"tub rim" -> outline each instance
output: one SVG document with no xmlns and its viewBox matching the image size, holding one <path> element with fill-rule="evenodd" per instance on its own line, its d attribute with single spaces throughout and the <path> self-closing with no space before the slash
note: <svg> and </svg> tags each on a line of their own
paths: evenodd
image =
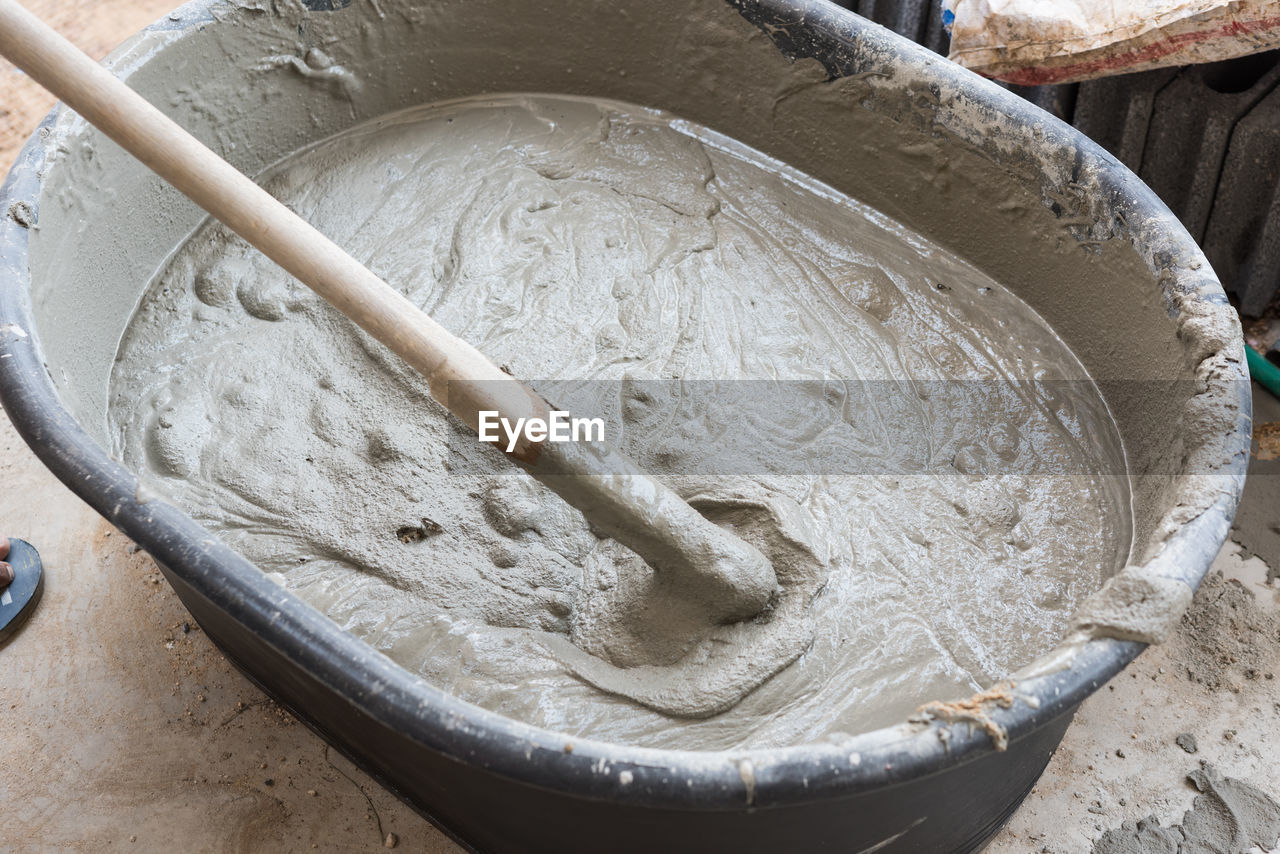
<svg viewBox="0 0 1280 854">
<path fill-rule="evenodd" d="M 27 220 L 37 218 L 45 155 L 40 137 L 51 129 L 62 105 L 50 112 L 19 154 L 0 190 L 0 400 L 21 437 L 64 484 L 197 592 L 371 718 L 434 751 L 528 785 L 624 804 L 681 809 L 743 809 L 810 803 L 900 784 L 973 760 L 996 749 L 989 730 L 936 720 L 905 722 L 839 741 L 760 750 L 691 751 L 633 747 L 571 737 L 510 719 L 447 694 L 344 631 L 323 614 L 277 584 L 182 511 L 140 488 L 136 477 L 108 455 L 63 406 L 42 359 L 31 311 Z M 1152 191 L 1094 142 L 1022 99 L 849 11 L 814 0 L 725 0 L 747 18 L 750 10 L 798 23 L 806 40 L 779 47 L 791 56 L 874 50 L 883 61 L 928 61 L 930 81 L 1023 125 L 1039 125 L 1057 140 L 1070 139 L 1079 159 L 1092 160 L 1113 211 L 1127 215 L 1131 241 L 1153 259 L 1165 259 L 1166 286 L 1182 293 L 1170 312 L 1231 310 L 1216 276 L 1191 273 L 1170 259 L 1204 258 L 1190 236 Z M 1236 429 L 1222 439 L 1225 461 L 1208 476 L 1226 478 L 1212 502 L 1167 537 L 1162 548 L 1173 551 L 1175 576 L 1195 589 L 1226 538 L 1243 483 L 1249 452 L 1251 410 L 1247 372 L 1236 362 L 1236 381 L 1209 385 L 1200 403 L 1237 407 Z M 1074 708 L 1146 648 L 1136 641 L 1097 638 L 1079 642 L 1068 667 L 1018 681 L 1010 708 L 989 707 L 990 719 L 1012 742 Z M 136 41 L 159 31 L 184 33 L 216 22 L 211 11 L 225 0 L 194 0 L 122 44 L 105 63 L 117 73 L 131 69 L 121 59 Z"/>
</svg>

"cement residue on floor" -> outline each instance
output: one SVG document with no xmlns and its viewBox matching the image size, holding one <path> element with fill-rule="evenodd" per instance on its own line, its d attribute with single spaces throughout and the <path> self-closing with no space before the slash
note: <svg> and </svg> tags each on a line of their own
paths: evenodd
<svg viewBox="0 0 1280 854">
<path fill-rule="evenodd" d="M 1226 579 L 1220 574 L 1211 574 L 1202 584 L 1197 605 L 1187 611 L 1183 618 L 1184 631 L 1175 637 L 1171 645 L 1180 669 L 1188 678 L 1212 691 L 1225 690 L 1238 693 L 1250 682 L 1275 679 L 1280 669 L 1280 616 L 1275 611 L 1259 608 L 1252 592 L 1238 579 Z"/>
<path fill-rule="evenodd" d="M 1104 834 L 1093 848 L 1093 854 L 1246 854 L 1251 851 L 1270 851 L 1280 844 L 1280 805 L 1264 792 L 1244 782 L 1223 776 L 1210 764 L 1203 763 L 1187 775 L 1187 779 L 1200 793 L 1177 825 L 1165 827 L 1153 816 L 1123 825 Z"/>
<path fill-rule="evenodd" d="M 795 663 L 722 716 L 703 721 L 672 719 L 586 685 L 550 650 L 608 595 L 635 557 L 591 531 L 580 516 L 481 446 L 428 396 L 423 382 L 329 307 L 216 225 L 197 230 L 147 292 L 121 347 L 111 389 L 115 452 L 159 490 L 347 629 L 450 692 L 510 716 L 578 735 L 669 749 L 793 744 L 895 722 L 929 698 L 970 695 L 1055 645 L 1076 605 L 1126 560 L 1129 538 L 1123 463 L 1112 422 L 1076 359 L 1034 313 L 998 283 L 889 220 L 750 151 L 648 110 L 568 99 L 515 96 L 391 116 L 295 156 L 264 178 L 267 187 L 489 358 L 606 416 L 621 445 L 652 471 L 700 472 L 671 480 L 685 494 L 726 489 L 703 455 L 725 428 L 629 391 L 636 380 L 804 380 L 821 391 L 762 418 L 759 430 L 776 436 L 780 420 L 794 443 L 778 459 L 813 465 L 739 476 L 728 484 L 793 501 L 825 532 L 825 586 L 813 605 L 814 645 Z M 874 460 L 887 474 L 832 474 L 848 459 Z M 856 395 L 861 382 L 878 383 L 878 394 Z"/>
</svg>

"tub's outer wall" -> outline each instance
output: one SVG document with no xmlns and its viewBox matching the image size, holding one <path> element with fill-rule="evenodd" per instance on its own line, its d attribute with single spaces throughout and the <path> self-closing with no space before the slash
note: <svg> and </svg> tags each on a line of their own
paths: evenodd
<svg viewBox="0 0 1280 854">
<path fill-rule="evenodd" d="M 40 335 L 55 327 L 33 322 L 29 220 L 39 216 L 51 146 L 35 137 L 0 191 L 0 397 L 16 427 L 49 467 L 80 496 L 155 556 L 197 620 L 243 669 L 372 773 L 479 850 L 572 852 L 605 850 L 862 851 L 918 851 L 963 851 L 978 847 L 1033 784 L 1079 702 L 1138 654 L 1139 644 L 1102 639 L 1086 643 L 1068 668 L 1023 682 L 1013 707 L 990 712 L 1011 739 L 1007 752 L 995 752 L 989 735 L 963 724 L 905 724 L 833 744 L 731 754 L 677 753 L 575 741 L 570 754 L 562 736 L 518 724 L 451 698 L 389 661 L 277 586 L 176 508 L 139 492 L 136 479 L 103 452 L 101 420 L 72 417 L 87 411 L 62 375 L 77 370 L 78 342 L 50 360 L 61 389 L 51 382 Z M 1058 204 L 1067 240 L 1083 245 L 1097 237 L 1099 258 L 1119 264 L 1134 256 L 1144 285 L 1119 294 L 1152 293 L 1142 316 L 1176 326 L 1187 352 L 1167 349 L 1179 378 L 1191 376 L 1206 363 L 1229 374 L 1240 349 L 1211 326 L 1225 308 L 1221 290 L 1183 230 L 1145 188 L 1105 154 L 1033 108 L 860 19 L 819 4 L 772 1 L 734 5 L 794 55 L 819 57 L 826 73 L 775 98 L 775 113 L 795 121 L 822 98 L 845 98 L 850 109 L 900 107 L 899 122 L 916 125 L 923 141 L 940 140 L 945 167 L 945 144 L 964 137 L 954 104 L 987 117 L 1001 137 L 958 152 L 1066 194 Z M 1224 539 L 1238 495 L 1248 444 L 1247 384 L 1209 381 L 1197 401 L 1159 401 L 1171 423 L 1205 417 L 1225 419 L 1213 442 L 1177 449 L 1207 484 L 1168 489 L 1157 443 L 1141 443 L 1142 416 L 1118 413 L 1137 461 L 1167 486 L 1150 496 L 1145 538 L 1174 557 L 1164 571 L 1194 586 Z M 806 152 L 805 133 L 757 139 L 735 134 L 934 234 L 946 207 L 913 211 L 891 194 L 877 200 L 874 182 L 831 167 L 838 150 Z M 220 5 L 197 0 L 164 26 L 163 39 L 181 40 L 196 27 L 271 26 L 265 4 Z M 601 15 L 601 33 L 615 33 L 663 10 L 575 0 L 562 6 Z M 1050 284 L 1018 281 L 1017 252 L 999 260 L 1056 328 L 1071 318 Z M 487 3 L 457 4 L 418 2 L 420 29 L 455 14 L 482 17 Z M 727 100 L 718 128 L 733 132 L 734 81 L 712 68 L 702 78 Z M 874 139 L 850 139 L 848 151 L 867 158 L 868 172 L 896 154 L 878 149 Z M 1057 256 L 1038 262 L 1037 279 L 1049 280 L 1076 255 L 1070 242 Z M 170 229 L 190 229 L 197 214 L 166 200 Z M 941 235 L 957 246 L 979 237 L 972 222 L 957 222 Z M 116 70 L 141 69 L 161 53 L 124 52 Z M 76 243 L 58 245 L 55 212 L 44 221 L 46 246 L 73 252 Z M 1039 149 L 1018 134 L 1039 127 Z M 239 149 L 240 163 L 272 159 Z M 559 91 L 581 91 L 570 71 Z M 679 109 L 679 92 L 657 106 Z M 1085 331 L 1066 329 L 1073 348 Z M 398 64 L 393 56 L 382 73 L 393 77 Z M 282 152 L 309 139 L 282 140 Z M 737 48 L 708 44 L 707 55 Z M 1091 371 L 1106 364 L 1085 353 Z M 333 45 L 339 58 L 358 49 Z M 1164 512 L 1181 501 L 1182 517 Z M 47 281 L 36 299 L 51 299 Z"/>
<path fill-rule="evenodd" d="M 483 756 L 468 764 L 427 749 L 319 683 L 242 625 L 236 617 L 205 600 L 176 573 L 164 572 L 200 625 L 238 667 L 365 770 L 465 845 L 480 852 L 655 854 L 659 852 L 861 852 L 866 851 L 977 852 L 1017 807 L 1043 770 L 1070 722 L 1070 714 L 1059 715 L 1012 744 L 1006 754 L 988 751 L 974 761 L 901 784 L 873 788 L 841 798 L 788 806 L 702 810 L 635 806 L 604 798 L 570 797 L 551 789 L 520 783 L 483 769 Z M 890 839 L 901 842 L 876 849 Z"/>
</svg>

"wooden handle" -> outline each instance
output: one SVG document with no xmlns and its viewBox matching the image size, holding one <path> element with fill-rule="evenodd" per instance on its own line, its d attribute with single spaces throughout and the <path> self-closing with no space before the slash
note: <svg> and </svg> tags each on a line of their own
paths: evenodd
<svg viewBox="0 0 1280 854">
<path fill-rule="evenodd" d="M 130 153 L 404 359 L 427 379 L 434 397 L 474 430 L 478 430 L 479 410 L 495 410 L 508 418 L 547 417 L 549 407 L 537 394 L 499 369 L 474 347 L 449 332 L 401 294 L 37 18 L 13 0 L 0 0 L 0 53 Z M 530 464 L 536 461 L 540 446 L 523 439 L 512 455 Z"/>
</svg>

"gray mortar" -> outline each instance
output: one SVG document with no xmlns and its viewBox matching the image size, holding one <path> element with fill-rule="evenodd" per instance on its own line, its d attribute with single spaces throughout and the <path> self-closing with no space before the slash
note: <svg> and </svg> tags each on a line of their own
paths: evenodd
<svg viewBox="0 0 1280 854">
<path fill-rule="evenodd" d="M 513 717 L 569 733 L 649 746 L 775 746 L 865 729 L 903 716 L 929 698 L 980 691 L 1054 645 L 1076 606 L 1124 562 L 1130 540 L 1121 448 L 1109 415 L 1083 368 L 1038 316 L 998 283 L 890 220 L 705 129 L 639 108 L 581 100 L 497 96 L 387 117 L 293 157 L 263 177 L 266 187 L 492 360 L 544 387 L 588 386 L 572 411 L 606 415 L 623 448 L 649 471 L 696 472 L 726 424 L 778 444 L 776 475 L 672 477 L 676 490 L 759 547 L 773 562 L 783 593 L 765 618 L 707 629 L 687 590 L 669 590 L 649 567 L 457 427 L 429 395 L 426 382 L 220 225 L 198 230 L 151 287 L 126 335 L 113 376 L 110 411 L 120 457 L 248 556 L 359 636 L 452 693 Z M 852 382 L 839 396 L 815 382 L 809 397 L 737 413 L 707 410 L 692 382 L 745 380 Z M 680 414 L 636 386 L 670 376 L 684 380 Z M 842 459 L 892 460 L 895 475 L 833 475 Z M 678 724 L 581 682 L 674 716 L 716 719 Z M 433 530 L 406 544 L 396 532 L 425 518 Z"/>
</svg>

